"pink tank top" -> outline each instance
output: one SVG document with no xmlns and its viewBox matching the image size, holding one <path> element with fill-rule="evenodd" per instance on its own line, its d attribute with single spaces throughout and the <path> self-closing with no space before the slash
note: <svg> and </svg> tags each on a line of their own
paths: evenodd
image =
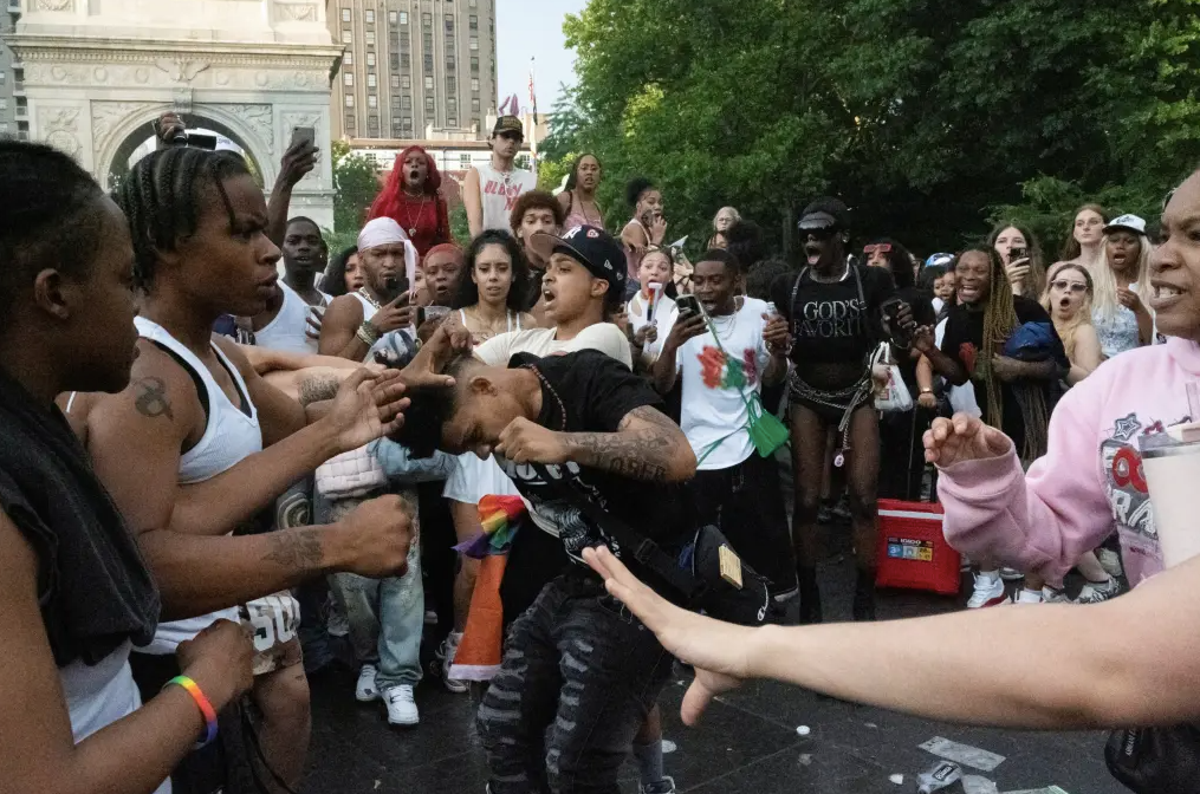
<svg viewBox="0 0 1200 794">
<path fill-rule="evenodd" d="M 570 199 L 569 210 L 564 222 L 564 230 L 570 229 L 579 226 L 588 225 L 604 229 L 604 222 L 602 217 L 593 218 L 587 215 L 582 203 L 576 201 L 573 191 L 568 191 L 568 195 Z"/>
</svg>

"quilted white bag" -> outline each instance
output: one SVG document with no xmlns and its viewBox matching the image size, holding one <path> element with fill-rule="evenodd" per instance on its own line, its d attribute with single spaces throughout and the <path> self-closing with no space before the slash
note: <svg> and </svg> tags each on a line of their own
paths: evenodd
<svg viewBox="0 0 1200 794">
<path fill-rule="evenodd" d="M 368 445 L 335 456 L 319 466 L 315 473 L 315 484 L 320 493 L 328 499 L 333 500 L 361 497 L 383 488 L 387 485 L 388 479 L 382 467 L 375 456 L 369 452 Z"/>
</svg>

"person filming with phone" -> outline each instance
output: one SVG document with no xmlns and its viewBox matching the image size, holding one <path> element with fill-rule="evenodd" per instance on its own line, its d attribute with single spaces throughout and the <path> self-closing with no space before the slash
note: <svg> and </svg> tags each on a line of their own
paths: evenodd
<svg viewBox="0 0 1200 794">
<path fill-rule="evenodd" d="M 321 354 L 361 361 L 366 360 L 372 349 L 386 333 L 412 328 L 417 313 L 411 303 L 411 282 L 409 274 L 416 271 L 416 250 L 396 221 L 390 218 L 379 218 L 368 223 L 360 233 L 358 247 L 366 282 L 359 290 L 337 298 L 328 306 L 322 326 L 319 348 Z"/>
</svg>

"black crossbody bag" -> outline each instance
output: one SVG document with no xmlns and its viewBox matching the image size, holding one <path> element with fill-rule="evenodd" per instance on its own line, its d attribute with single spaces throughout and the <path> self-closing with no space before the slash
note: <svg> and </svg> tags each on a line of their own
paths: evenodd
<svg viewBox="0 0 1200 794">
<path fill-rule="evenodd" d="M 1105 750 L 1105 760 L 1111 774 L 1129 789 L 1140 794 L 1195 794 L 1200 791 L 1200 726 L 1191 722 L 1174 726 L 1124 729 L 1114 731 L 1110 734 Z"/>
<path fill-rule="evenodd" d="M 687 608 L 702 611 L 713 618 L 742 625 L 756 626 L 768 623 L 781 624 L 785 622 L 785 609 L 771 596 L 769 581 L 741 560 L 719 529 L 710 525 L 700 527 L 676 557 L 672 556 L 656 543 L 605 511 L 570 484 L 551 475 L 543 464 L 533 464 L 539 475 L 559 497 L 578 509 L 613 541 L 623 557 L 630 556 L 682 595 Z"/>
</svg>

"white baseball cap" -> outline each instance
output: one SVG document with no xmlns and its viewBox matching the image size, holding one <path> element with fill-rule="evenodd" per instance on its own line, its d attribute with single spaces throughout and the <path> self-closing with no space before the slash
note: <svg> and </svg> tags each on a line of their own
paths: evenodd
<svg viewBox="0 0 1200 794">
<path fill-rule="evenodd" d="M 1109 222 L 1102 231 L 1107 234 L 1117 230 L 1124 230 L 1131 231 L 1139 235 L 1146 235 L 1146 221 L 1141 217 L 1131 214 L 1126 214 L 1118 217 Z"/>
</svg>

